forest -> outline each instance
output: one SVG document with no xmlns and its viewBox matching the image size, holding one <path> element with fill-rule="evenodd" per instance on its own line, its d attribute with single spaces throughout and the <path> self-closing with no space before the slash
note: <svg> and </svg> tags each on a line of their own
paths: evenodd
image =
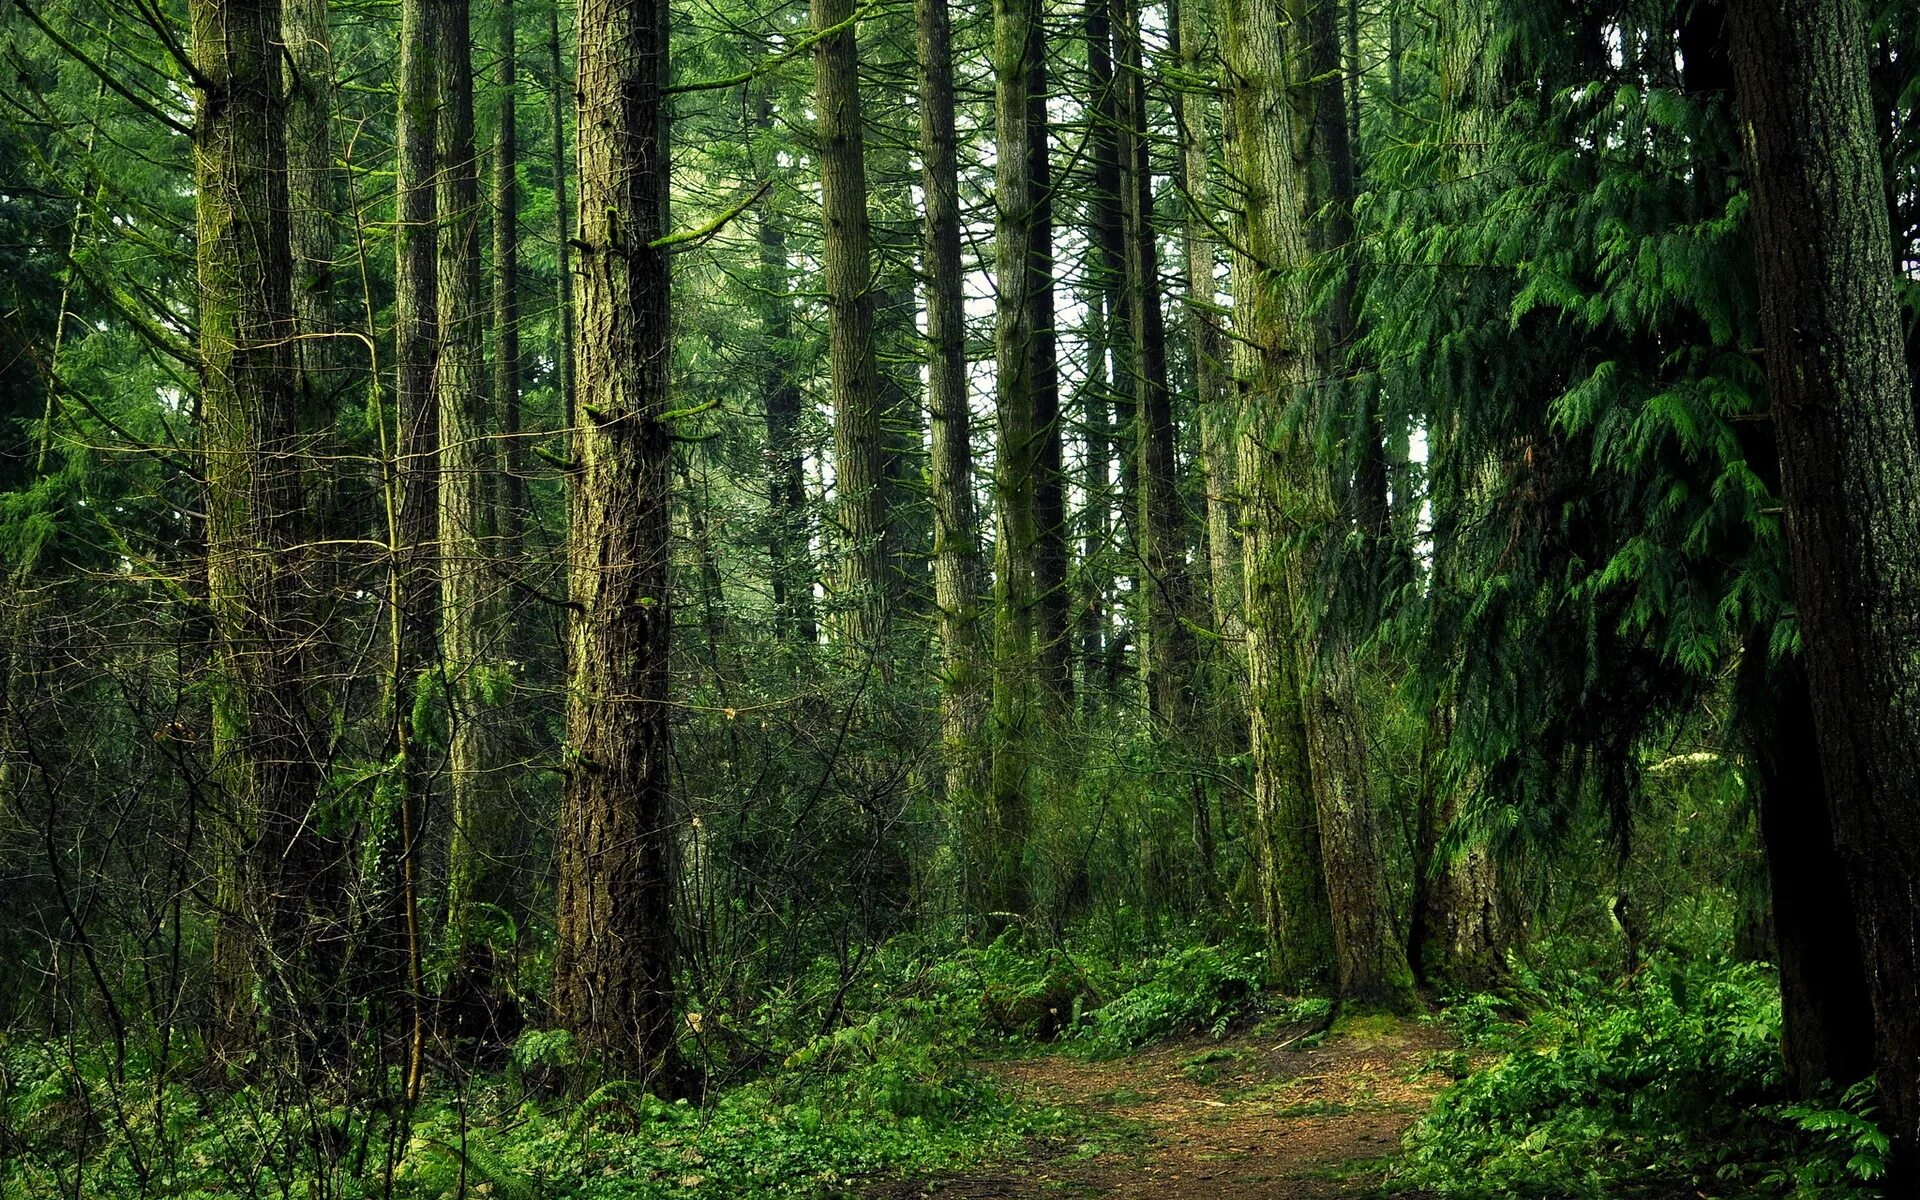
<svg viewBox="0 0 1920 1200">
<path fill-rule="evenodd" d="M 1613 1198 L 1920 1197 L 1920 0 L 356 0 L 0 0 L 0 1197 L 342 1200 Z"/>
</svg>

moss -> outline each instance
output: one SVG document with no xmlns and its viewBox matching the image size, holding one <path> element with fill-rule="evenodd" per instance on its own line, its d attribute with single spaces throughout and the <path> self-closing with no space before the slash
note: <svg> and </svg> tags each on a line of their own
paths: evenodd
<svg viewBox="0 0 1920 1200">
<path fill-rule="evenodd" d="M 1342 1012 L 1332 1025 L 1329 1037 L 1340 1040 L 1366 1042 L 1385 1041 L 1398 1035 L 1405 1027 L 1405 1020 L 1392 1012 L 1375 1008 L 1357 1007 Z"/>
</svg>

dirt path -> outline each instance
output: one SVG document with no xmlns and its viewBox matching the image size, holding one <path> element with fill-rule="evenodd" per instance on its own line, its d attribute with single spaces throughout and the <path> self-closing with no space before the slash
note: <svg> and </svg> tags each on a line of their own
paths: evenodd
<svg viewBox="0 0 1920 1200">
<path fill-rule="evenodd" d="M 1376 1193 L 1384 1159 L 1399 1149 L 1400 1135 L 1446 1080 L 1428 1066 L 1445 1037 L 1432 1028 L 1381 1021 L 1320 1041 L 1298 1026 L 1266 1026 L 1224 1041 L 1186 1040 L 1111 1062 L 1083 1062 L 1057 1054 L 991 1065 L 1007 1088 L 1036 1102 L 1078 1109 L 1096 1115 L 1095 1132 L 1083 1145 L 1039 1146 L 1029 1160 L 938 1181 L 898 1183 L 884 1193 L 888 1200 L 964 1200 L 1102 1197 L 1165 1200 L 1356 1200 Z"/>
</svg>

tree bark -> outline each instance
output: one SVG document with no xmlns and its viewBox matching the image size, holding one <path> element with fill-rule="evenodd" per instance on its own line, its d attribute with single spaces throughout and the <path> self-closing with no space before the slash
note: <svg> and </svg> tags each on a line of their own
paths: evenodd
<svg viewBox="0 0 1920 1200">
<path fill-rule="evenodd" d="M 1814 708 L 1804 669 L 1796 662 L 1769 666 L 1766 638 L 1752 637 L 1740 669 L 1746 745 L 1752 766 L 1751 787 L 1757 799 L 1771 901 L 1774 957 L 1779 970 L 1782 1004 L 1782 1051 L 1789 1084 L 1796 1096 L 1811 1097 L 1826 1083 L 1845 1089 L 1874 1071 L 1873 1013 L 1854 909 L 1843 865 L 1835 847 L 1831 806 L 1822 771 Z"/>
<path fill-rule="evenodd" d="M 1068 561 L 1056 325 L 1053 182 L 1050 155 L 1051 127 L 1048 115 L 1047 35 L 1042 4 L 1034 3 L 1029 24 L 1026 142 L 1031 246 L 1027 259 L 1033 426 L 1036 440 L 1033 484 L 1035 529 L 1034 562 L 1036 667 L 1051 712 L 1068 712 L 1072 703 L 1072 653 Z"/>
<path fill-rule="evenodd" d="M 1317 338 L 1301 327 L 1291 331 L 1293 351 L 1311 367 L 1296 396 L 1307 416 L 1293 423 L 1285 442 L 1292 526 L 1300 535 L 1287 565 L 1296 619 L 1303 619 L 1296 643 L 1304 692 L 1305 727 L 1339 967 L 1342 1000 L 1406 1010 L 1416 1003 L 1404 936 L 1394 917 L 1367 751 L 1366 718 L 1358 701 L 1354 646 L 1333 603 L 1333 584 L 1323 566 L 1327 546 L 1339 537 L 1352 512 L 1376 507 L 1374 497 L 1357 505 L 1320 461 L 1308 431 L 1322 427 L 1341 394 L 1333 351 L 1351 335 L 1351 275 L 1343 272 L 1327 307 L 1325 337 Z M 1318 254 L 1333 254 L 1350 239 L 1353 168 L 1342 79 L 1337 0 L 1283 0 L 1296 107 L 1295 145 L 1308 151 L 1294 160 L 1304 176 L 1307 211 L 1321 214 L 1305 233 Z M 1364 469 L 1354 486 L 1368 486 Z"/>
<path fill-rule="evenodd" d="M 1186 84 L 1175 92 L 1175 112 L 1181 140 L 1182 181 L 1188 215 L 1185 227 L 1186 327 L 1193 367 L 1196 415 L 1200 430 L 1200 457 L 1206 492 L 1205 531 L 1213 634 L 1229 647 L 1236 646 L 1242 638 L 1236 488 L 1232 446 L 1234 417 L 1231 407 L 1229 354 L 1218 318 L 1215 239 L 1211 226 L 1211 145 L 1206 102 L 1211 90 L 1201 90 L 1210 57 L 1206 51 L 1213 8 L 1211 0 L 1182 0 L 1176 7 L 1175 50 Z"/>
<path fill-rule="evenodd" d="M 666 234 L 670 165 L 667 137 L 668 5 L 662 0 L 582 0 L 578 26 L 578 136 L 582 289 L 577 351 L 580 424 L 575 431 L 576 484 L 570 510 L 570 597 L 567 777 L 558 834 L 553 1005 L 556 1015 L 587 1049 L 618 1071 L 658 1087 L 674 1083 L 674 829 L 669 792 L 670 521 L 671 444 L 666 423 L 670 382 L 670 293 L 667 255 L 654 244 Z"/>
<path fill-rule="evenodd" d="M 853 0 L 810 0 L 815 35 L 844 25 L 814 43 L 815 90 L 825 248 L 825 274 L 834 419 L 835 473 L 842 558 L 837 597 L 847 652 L 858 662 L 869 661 L 884 676 L 889 670 L 886 635 L 892 608 L 892 541 L 886 503 L 886 442 L 874 338 L 873 275 L 862 108 L 857 73 L 857 46 Z"/>
<path fill-rule="evenodd" d="M 1036 0 L 995 0 L 993 7 L 993 61 L 995 76 L 995 274 L 998 288 L 995 323 L 997 448 L 993 495 L 996 513 L 992 714 L 993 737 L 991 825 L 992 862 L 987 871 L 986 911 L 1024 913 L 1028 900 L 1024 868 L 1033 741 L 1038 721 L 1037 549 L 1040 536 L 1036 490 L 1047 430 L 1039 425 L 1036 407 L 1036 288 L 1035 193 L 1031 147 L 1034 27 L 1038 14 Z"/>
<path fill-rule="evenodd" d="M 1111 649 L 1120 637 L 1113 627 L 1115 536 L 1111 466 L 1115 451 L 1113 412 L 1118 377 L 1128 359 L 1125 312 L 1121 302 L 1124 274 L 1117 103 L 1112 56 L 1113 45 L 1110 0 L 1086 0 L 1082 25 L 1088 63 L 1090 167 L 1088 204 L 1089 280 L 1086 299 L 1091 329 L 1088 350 L 1091 365 L 1082 396 L 1087 444 L 1085 542 L 1080 570 L 1083 581 L 1082 684 L 1089 714 L 1117 687 Z"/>
<path fill-rule="evenodd" d="M 323 782 L 308 690 L 305 647 L 315 632 L 301 575 L 301 385 L 295 321 L 285 116 L 281 96 L 282 11 L 276 0 L 195 0 L 189 9 L 197 83 L 194 140 L 199 338 L 207 493 L 208 585 L 215 641 L 214 767 L 233 819 L 219 883 L 214 957 L 216 1041 L 234 1053 L 253 1043 L 259 1017 L 253 997 L 264 995 L 269 1042 L 292 1062 L 338 1052 L 329 1005 L 336 1004 L 344 873 L 339 848 L 314 820 Z"/>
<path fill-rule="evenodd" d="M 968 901 L 985 903 L 979 866 L 992 855 L 978 825 L 991 785 L 992 759 L 985 735 L 986 674 L 981 633 L 981 573 L 972 474 L 971 421 L 967 390 L 960 211 L 950 17 L 947 0 L 915 0 L 920 93 L 920 144 L 925 202 L 925 262 L 928 344 L 928 405 L 932 418 L 932 485 L 934 516 L 934 582 L 941 643 L 940 712 L 947 806 L 960 832 Z"/>
<path fill-rule="evenodd" d="M 1288 470 L 1281 433 L 1283 406 L 1294 392 L 1310 383 L 1313 357 L 1303 296 L 1275 275 L 1303 262 L 1308 252 L 1304 227 L 1305 195 L 1294 166 L 1294 136 L 1286 63 L 1280 40 L 1281 15 L 1274 0 L 1221 0 L 1224 87 L 1232 138 L 1229 149 L 1243 191 L 1234 272 L 1234 371 L 1240 411 L 1238 461 L 1244 503 L 1241 526 L 1250 747 L 1254 770 L 1254 846 L 1260 906 L 1269 937 L 1275 983 L 1294 992 L 1322 989 L 1334 975 L 1334 936 L 1307 750 L 1294 639 L 1297 633 L 1284 546 L 1292 525 L 1282 486 Z"/>
<path fill-rule="evenodd" d="M 438 274 L 437 316 L 440 344 L 434 379 L 439 412 L 440 448 L 437 476 L 441 671 L 448 705 L 447 788 L 451 811 L 447 901 L 448 941 L 457 978 L 483 970 L 474 945 L 476 905 L 498 905 L 508 898 L 500 869 L 512 810 L 501 795 L 499 686 L 503 683 L 499 640 L 502 629 L 493 565 L 498 547 L 491 478 L 496 465 L 482 355 L 480 208 L 474 120 L 471 14 L 467 0 L 437 0 L 436 67 L 441 93 L 437 139 Z"/>
<path fill-rule="evenodd" d="M 1838 851 L 1850 878 L 1873 1004 L 1881 1107 L 1896 1149 L 1890 1193 L 1911 1191 L 1920 1172 L 1920 834 L 1911 796 L 1920 768 L 1920 582 L 1920 446 L 1894 288 L 1884 182 L 1868 88 L 1867 34 L 1857 0 L 1729 0 L 1728 25 L 1754 195 L 1751 228 L 1759 277 L 1771 410 L 1777 430 L 1783 492 L 1807 674 Z"/>
<path fill-rule="evenodd" d="M 757 240 L 763 331 L 766 347 L 764 373 L 761 382 L 767 442 L 768 547 L 776 632 L 804 647 L 818 642 L 812 557 L 808 542 L 805 454 L 801 433 L 802 393 L 792 367 L 793 332 L 787 241 L 776 211 L 772 188 L 756 208 Z M 763 131 L 773 128 L 772 100 L 764 94 L 759 101 L 758 124 Z M 760 168 L 766 178 L 773 179 L 778 164 L 768 163 Z"/>
<path fill-rule="evenodd" d="M 1123 257 L 1131 355 L 1128 370 L 1133 395 L 1137 491 L 1136 535 L 1145 587 L 1142 666 L 1150 715 L 1163 726 L 1184 727 L 1191 718 L 1192 640 L 1186 622 L 1191 620 L 1191 589 L 1186 566 L 1185 524 L 1178 491 L 1174 420 L 1166 373 L 1164 323 L 1161 303 L 1141 40 L 1132 0 L 1115 0 L 1113 10 L 1117 52 Z"/>
</svg>

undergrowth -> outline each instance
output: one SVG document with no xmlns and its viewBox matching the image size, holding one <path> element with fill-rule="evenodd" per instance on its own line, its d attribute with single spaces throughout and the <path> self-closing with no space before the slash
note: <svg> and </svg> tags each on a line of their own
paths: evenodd
<svg viewBox="0 0 1920 1200">
<path fill-rule="evenodd" d="M 204 1196 L 479 1197 L 500 1200 L 841 1195 L 867 1177 L 931 1175 L 1017 1154 L 1030 1140 L 1069 1138 L 1088 1118 L 1017 1101 L 997 1091 L 976 1061 L 1055 1043 L 1086 1057 L 1113 1056 L 1174 1035 L 1223 1032 L 1262 1007 L 1259 954 L 1245 945 L 1181 944 L 1130 962 L 1079 954 L 1063 943 L 1040 944 L 1015 930 L 985 944 L 903 937 L 880 947 L 858 972 L 829 959 L 743 1009 L 690 994 L 682 1056 L 707 1079 L 704 1102 L 665 1102 L 632 1082 L 610 1079 L 581 1096 L 576 1082 L 594 1075 L 564 1032 L 529 1030 L 499 1071 L 437 1075 L 439 1085 L 410 1110 L 314 1094 L 268 1096 L 257 1087 L 218 1086 L 188 1050 L 158 1072 L 142 1060 L 112 1061 L 105 1052 L 43 1042 L 0 1043 L 0 1195 Z"/>
<path fill-rule="evenodd" d="M 1718 960 L 1684 963 L 1657 960 L 1624 985 L 1582 972 L 1544 980 L 1520 970 L 1514 985 L 1530 1012 L 1522 1015 L 1507 998 L 1468 996 L 1446 1012 L 1469 1057 L 1485 1062 L 1449 1088 L 1409 1133 L 1400 1182 L 1445 1197 L 1593 1199 L 1644 1196 L 1777 1196 L 1808 1200 L 1865 1199 L 1884 1170 L 1888 1141 L 1872 1120 L 1869 1088 L 1798 1105 L 1786 1101 L 1780 1060 L 1778 983 L 1761 967 Z"/>
</svg>

